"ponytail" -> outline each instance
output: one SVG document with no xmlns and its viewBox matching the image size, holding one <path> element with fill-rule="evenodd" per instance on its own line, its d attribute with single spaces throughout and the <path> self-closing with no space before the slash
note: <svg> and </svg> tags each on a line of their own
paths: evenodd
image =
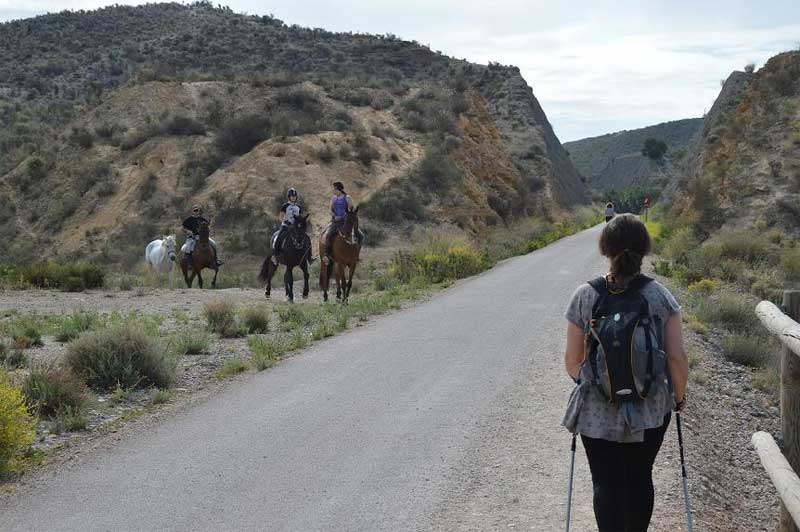
<svg viewBox="0 0 800 532">
<path fill-rule="evenodd" d="M 640 273 L 643 260 L 643 256 L 626 248 L 623 252 L 615 256 L 611 260 L 610 271 L 615 279 L 628 279 Z"/>
</svg>

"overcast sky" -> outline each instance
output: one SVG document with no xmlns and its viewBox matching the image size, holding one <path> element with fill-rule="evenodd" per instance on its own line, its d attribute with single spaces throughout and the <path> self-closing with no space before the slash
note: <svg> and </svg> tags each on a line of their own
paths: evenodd
<svg viewBox="0 0 800 532">
<path fill-rule="evenodd" d="M 449 55 L 481 63 L 492 61 L 519 66 L 563 142 L 677 119 L 700 116 L 713 104 L 723 78 L 751 61 L 760 67 L 771 55 L 800 47 L 800 0 L 639 0 L 603 0 L 560 2 L 533 0 L 399 0 L 275 0 L 271 1 L 237 0 L 226 3 L 235 11 L 253 14 L 272 14 L 288 23 L 340 31 L 353 31 L 394 34 L 405 39 L 415 39 Z M 108 4 L 137 2 L 90 0 L 0 0 L 0 21 L 67 9 L 88 9 Z"/>
</svg>

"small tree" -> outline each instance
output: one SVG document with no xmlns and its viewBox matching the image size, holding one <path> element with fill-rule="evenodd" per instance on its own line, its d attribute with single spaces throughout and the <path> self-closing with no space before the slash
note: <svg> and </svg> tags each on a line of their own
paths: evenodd
<svg viewBox="0 0 800 532">
<path fill-rule="evenodd" d="M 749 63 L 745 65 L 744 70 L 746 73 L 751 74 L 754 72 L 755 68 L 755 64 L 753 63 Z"/>
<path fill-rule="evenodd" d="M 666 143 L 662 140 L 651 138 L 645 140 L 641 153 L 645 156 L 653 160 L 661 160 L 667 151 L 668 148 Z"/>
</svg>

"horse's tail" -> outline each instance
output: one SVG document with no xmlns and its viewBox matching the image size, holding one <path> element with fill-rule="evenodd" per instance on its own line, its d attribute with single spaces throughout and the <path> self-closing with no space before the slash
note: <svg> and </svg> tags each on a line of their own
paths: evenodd
<svg viewBox="0 0 800 532">
<path fill-rule="evenodd" d="M 270 257 L 267 257 L 263 262 L 258 278 L 262 282 L 268 282 L 270 275 L 270 268 L 271 264 Z"/>
</svg>

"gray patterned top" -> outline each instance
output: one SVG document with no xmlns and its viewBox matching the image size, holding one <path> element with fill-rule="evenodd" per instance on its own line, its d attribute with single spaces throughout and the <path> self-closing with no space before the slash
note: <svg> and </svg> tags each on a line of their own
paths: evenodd
<svg viewBox="0 0 800 532">
<path fill-rule="evenodd" d="M 591 382 L 591 370 L 585 363 L 580 370 L 580 384 L 575 387 L 570 396 L 562 424 L 571 432 L 581 434 L 588 437 L 620 442 L 643 442 L 644 430 L 661 426 L 664 418 L 675 406 L 669 382 L 654 382 L 650 393 L 645 401 L 635 401 L 618 404 L 609 403 Z M 593 306 L 600 295 L 586 282 L 576 290 L 566 312 L 566 319 L 587 332 Z M 651 281 L 640 292 L 648 300 L 651 315 L 660 317 L 662 325 L 671 316 L 679 312 L 681 308 L 671 293 L 662 285 L 656 281 Z"/>
</svg>

